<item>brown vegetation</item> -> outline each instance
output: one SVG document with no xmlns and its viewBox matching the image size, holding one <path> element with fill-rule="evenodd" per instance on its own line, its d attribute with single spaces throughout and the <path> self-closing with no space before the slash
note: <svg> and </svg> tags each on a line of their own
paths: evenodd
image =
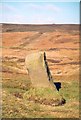
<svg viewBox="0 0 81 120">
<path fill-rule="evenodd" d="M 80 62 L 79 57 L 79 25 L 15 25 L 3 24 L 2 27 L 2 32 L 3 30 L 2 37 L 2 46 L 0 46 L 0 49 L 2 49 L 2 68 L 3 74 L 2 72 L 3 92 L 3 117 L 15 117 L 13 116 L 20 117 L 24 117 L 22 116 L 29 117 L 44 117 L 48 116 L 48 118 L 51 117 L 60 117 L 58 118 L 65 117 L 79 117 L 79 107 L 78 109 L 79 103 L 78 97 L 79 95 L 79 88 L 78 90 L 79 84 L 79 66 Z M 28 75 L 25 67 L 25 63 L 24 63 L 26 55 L 37 51 L 45 51 L 46 53 L 47 59 L 49 66 L 49 67 L 54 78 L 54 81 L 58 81 L 62 83 L 62 90 L 59 91 L 64 94 L 65 97 L 67 102 L 66 105 L 59 108 L 54 108 L 53 106 L 47 105 L 38 105 L 38 101 L 37 103 L 37 107 L 31 102 L 27 105 L 32 106 L 32 108 L 25 105 L 22 97 L 24 92 L 30 88 L 30 79 Z M 16 106 L 14 108 L 14 102 Z M 27 111 L 29 112 L 27 114 L 26 110 Z M 8 99 L 7 97 L 6 95 L 8 95 Z M 38 106 L 40 106 L 40 110 L 39 108 Z M 50 113 L 50 115 L 47 114 Z"/>
</svg>

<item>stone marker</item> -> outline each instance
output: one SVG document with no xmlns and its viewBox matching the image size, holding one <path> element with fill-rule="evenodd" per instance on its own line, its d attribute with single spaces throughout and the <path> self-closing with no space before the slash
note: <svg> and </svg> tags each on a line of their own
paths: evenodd
<svg viewBox="0 0 81 120">
<path fill-rule="evenodd" d="M 38 53 L 34 53 L 27 56 L 25 61 L 27 70 L 28 70 L 28 73 L 30 77 L 32 85 L 32 88 L 28 91 L 25 93 L 23 99 L 24 97 L 26 101 L 26 99 L 28 100 L 32 100 L 33 98 L 33 101 L 41 103 L 45 103 L 45 104 L 49 103 L 47 101 L 51 102 L 48 104 L 54 105 L 53 106 L 57 105 L 61 105 L 65 103 L 65 99 L 63 99 L 63 97 L 59 95 L 59 94 L 53 82 L 53 81 L 48 65 L 46 60 L 46 56 L 45 52 L 36 52 Z M 46 97 L 47 95 L 48 97 L 48 98 Z M 51 99 L 52 100 L 52 104 L 51 101 Z M 38 99 L 40 98 L 41 100 Z M 42 98 L 41 96 L 42 94 Z M 33 88 L 35 89 L 32 89 Z"/>
<path fill-rule="evenodd" d="M 54 86 L 51 74 L 46 60 L 46 56 L 45 52 L 36 52 L 38 53 L 34 53 L 27 56 L 25 61 L 28 72 L 31 80 L 32 85 L 35 87 L 49 87 L 53 88 Z"/>
</svg>

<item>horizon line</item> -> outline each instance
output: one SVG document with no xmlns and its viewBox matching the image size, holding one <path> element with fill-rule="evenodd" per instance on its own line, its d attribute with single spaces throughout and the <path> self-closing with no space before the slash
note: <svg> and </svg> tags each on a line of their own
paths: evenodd
<svg viewBox="0 0 81 120">
<path fill-rule="evenodd" d="M 26 25 L 54 25 L 61 24 L 65 24 L 70 25 L 68 24 L 75 25 L 80 25 L 81 23 L 8 23 L 4 22 L 6 23 L 0 23 L 1 24 L 14 24 L 12 25 L 16 24 L 23 25 L 21 24 Z"/>
</svg>

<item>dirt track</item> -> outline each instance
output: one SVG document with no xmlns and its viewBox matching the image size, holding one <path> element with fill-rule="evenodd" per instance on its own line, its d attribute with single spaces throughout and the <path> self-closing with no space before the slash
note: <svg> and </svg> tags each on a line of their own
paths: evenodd
<svg viewBox="0 0 81 120">
<path fill-rule="evenodd" d="M 13 58 L 14 56 L 18 59 L 22 58 L 25 59 L 26 55 L 32 53 L 32 52 L 41 51 L 46 51 L 48 61 L 51 71 L 53 75 L 67 75 L 74 74 L 77 69 L 78 72 L 79 62 L 79 27 L 78 25 L 40 25 L 25 25 L 8 25 L 4 24 L 3 27 L 3 37 L 2 41 L 3 47 L 3 57 L 7 56 Z M 51 33 L 50 30 L 49 26 L 52 28 L 53 28 Z M 40 32 L 40 26 L 42 31 L 43 29 L 44 31 Z M 62 31 L 61 30 L 62 27 L 62 30 L 66 30 L 64 32 Z M 25 32 L 20 32 L 21 30 Z M 12 32 L 11 29 L 14 29 Z M 15 31 L 19 30 L 18 31 L 18 32 Z M 48 32 L 45 32 L 47 31 L 48 29 Z M 29 30 L 31 29 L 32 31 Z M 34 32 L 33 30 L 34 28 Z M 59 71 L 60 69 L 60 73 Z M 8 32 L 5 32 L 6 31 Z"/>
</svg>

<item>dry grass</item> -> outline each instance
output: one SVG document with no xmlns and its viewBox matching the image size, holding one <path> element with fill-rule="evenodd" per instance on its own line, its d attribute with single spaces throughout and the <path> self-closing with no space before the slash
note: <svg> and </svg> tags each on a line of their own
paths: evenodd
<svg viewBox="0 0 81 120">
<path fill-rule="evenodd" d="M 52 26 L 52 32 L 47 29 L 47 32 L 45 32 L 46 26 L 44 26 L 44 31 L 41 32 L 43 33 L 39 32 L 35 27 L 36 31 L 30 32 L 13 32 L 13 28 L 11 32 L 5 32 L 3 33 L 3 37 L 2 44 L 3 42 L 3 47 L 0 46 L 2 48 L 3 52 L 3 61 L 2 65 L 3 69 L 2 78 L 2 84 L 3 88 L 2 90 L 3 94 L 2 103 L 3 103 L 2 110 L 2 117 L 5 118 L 56 118 L 78 118 L 79 116 L 79 32 L 76 28 L 73 32 L 74 26 L 69 33 L 69 28 L 66 24 L 65 28 L 56 30 L 57 27 L 53 28 L 55 26 Z M 30 101 L 27 97 L 27 93 L 29 92 L 29 96 L 31 96 L 34 92 L 35 91 L 31 90 L 30 91 L 31 85 L 30 79 L 24 66 L 26 65 L 24 63 L 26 55 L 37 51 L 46 51 L 47 58 L 48 60 L 48 64 L 52 74 L 54 77 L 54 82 L 61 82 L 62 86 L 62 87 L 59 92 L 59 94 L 63 96 L 66 100 L 66 104 L 65 104 L 61 106 L 53 106 L 49 104 L 42 104 L 39 102 L 35 102 L 34 100 Z M 50 102 L 49 95 L 45 96 Z M 37 90 L 40 92 L 37 92 L 41 94 L 41 90 Z M 26 94 L 25 98 L 22 97 Z M 62 28 L 62 25 L 58 27 Z M 46 90 L 42 92 L 46 93 Z M 43 29 L 41 28 L 40 27 L 40 31 Z M 41 97 L 39 98 L 42 98 L 42 94 Z"/>
<path fill-rule="evenodd" d="M 49 98 L 50 98 L 49 96 L 51 95 L 49 90 L 48 92 L 44 90 L 43 89 L 43 93 L 41 89 L 39 90 L 37 90 L 37 95 L 41 97 L 40 98 L 41 100 L 42 96 L 47 99 L 48 104 L 43 104 L 40 102 L 35 102 L 33 98 L 31 101 L 28 99 L 27 92 L 29 96 L 32 96 L 34 94 L 34 90 L 29 88 L 31 87 L 31 85 L 30 80 L 28 76 L 28 75 L 21 74 L 13 73 L 13 69 L 11 74 L 11 76 L 9 72 L 7 75 L 8 70 L 6 73 L 3 73 L 3 98 L 2 117 L 5 118 L 24 118 L 22 117 L 31 118 L 36 118 L 34 117 L 43 118 L 69 118 L 73 117 L 75 118 L 79 117 L 79 86 L 78 75 L 77 73 L 73 75 L 69 76 L 67 76 L 63 77 L 63 81 L 61 81 L 62 85 L 62 87 L 59 92 L 59 94 L 63 96 L 66 100 L 66 104 L 65 104 L 62 106 L 53 106 L 48 102 L 51 102 Z M 61 77 L 56 76 L 56 81 L 60 81 L 61 79 Z M 12 64 L 6 64 L 10 66 Z M 52 92 L 54 95 L 55 97 L 55 93 Z M 33 97 L 36 98 L 36 96 Z M 23 97 L 24 95 L 24 99 Z M 15 64 L 14 65 L 15 67 Z"/>
<path fill-rule="evenodd" d="M 53 118 L 51 117 L 59 118 L 57 117 L 62 118 L 68 118 L 72 117 L 77 118 L 79 117 L 79 96 L 78 83 L 76 82 L 71 82 L 71 84 L 67 83 L 62 83 L 62 89 L 60 91 L 60 95 L 61 93 L 66 100 L 66 104 L 65 104 L 62 106 L 57 106 L 59 107 L 52 106 L 49 104 L 47 105 L 43 104 L 33 101 L 28 100 L 27 98 L 23 98 L 23 96 L 26 92 L 27 95 L 27 93 L 25 89 L 23 90 L 20 86 L 20 88 L 17 87 L 16 89 L 15 87 L 13 88 L 10 84 L 10 88 L 9 86 L 3 87 L 3 118 L 18 118 L 16 117 L 21 118 L 25 117 L 28 118 L 32 118 L 36 117 L 41 118 L 41 117 L 50 118 L 48 117 Z M 29 91 L 28 89 L 29 95 L 32 95 L 33 93 L 33 91 L 29 92 Z M 49 96 L 45 96 L 48 98 L 49 98 Z M 39 95 L 41 96 L 40 98 L 43 96 Z M 13 86 L 13 83 L 12 84 Z"/>
</svg>

